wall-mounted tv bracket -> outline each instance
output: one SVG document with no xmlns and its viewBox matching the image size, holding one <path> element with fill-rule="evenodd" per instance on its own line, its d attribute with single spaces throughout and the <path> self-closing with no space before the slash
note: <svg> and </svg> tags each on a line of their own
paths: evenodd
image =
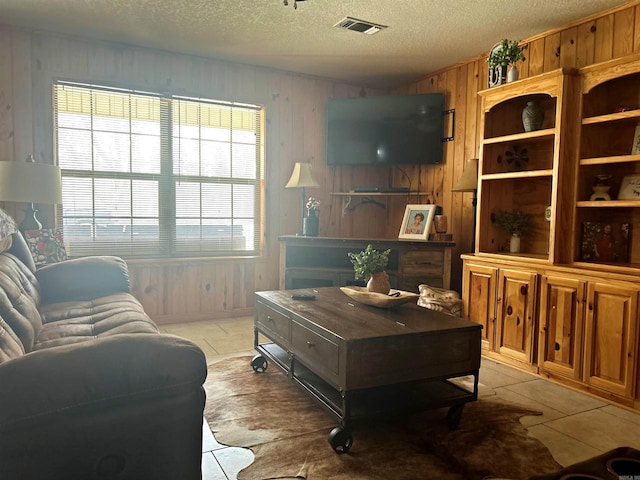
<svg viewBox="0 0 640 480">
<path fill-rule="evenodd" d="M 451 136 L 442 138 L 441 141 L 442 143 L 449 142 L 454 140 L 455 130 L 455 109 L 449 109 L 444 111 L 443 112 L 443 117 L 448 116 L 446 115 L 451 115 L 451 126 L 450 130 L 451 132 Z"/>
<path fill-rule="evenodd" d="M 345 216 L 347 212 L 350 212 L 354 210 L 359 206 L 365 204 L 372 204 L 384 209 L 387 206 L 383 203 L 373 199 L 367 196 L 359 198 L 359 203 L 351 205 L 353 199 L 351 195 L 348 195 L 343 198 L 342 216 Z"/>
</svg>

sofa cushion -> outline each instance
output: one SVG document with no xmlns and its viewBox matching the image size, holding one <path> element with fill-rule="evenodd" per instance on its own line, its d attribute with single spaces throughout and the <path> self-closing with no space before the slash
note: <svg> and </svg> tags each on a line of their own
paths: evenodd
<svg viewBox="0 0 640 480">
<path fill-rule="evenodd" d="M 0 337 L 0 350 L 16 352 L 14 348 L 6 344 L 7 341 L 12 342 L 18 339 L 22 345 L 22 351 L 26 353 L 32 351 L 35 339 L 39 334 L 42 324 L 41 316 L 38 310 L 40 298 L 36 279 L 32 271 L 13 255 L 7 252 L 0 254 L 0 317 L 4 322 L 3 327 L 5 334 Z M 15 336 L 6 334 L 9 329 Z"/>
<path fill-rule="evenodd" d="M 83 342 L 90 339 L 106 337 L 126 333 L 158 333 L 158 329 L 154 322 L 146 315 L 141 304 L 131 295 L 127 293 L 119 293 L 93 300 L 56 303 L 42 306 L 41 311 L 43 325 L 34 344 L 34 351 L 60 345 Z"/>
<path fill-rule="evenodd" d="M 21 340 L 17 336 L 6 322 L 0 318 L 0 364 L 24 355 L 24 348 Z"/>
<path fill-rule="evenodd" d="M 119 293 L 130 293 L 130 287 L 127 264 L 122 258 L 111 256 L 92 256 L 78 258 L 42 266 L 37 270 L 36 274 L 41 294 L 41 303 L 45 305 L 53 303 L 82 301 L 91 300 Z"/>
<path fill-rule="evenodd" d="M 5 240 L 3 239 L 9 238 L 14 234 L 18 232 L 18 228 L 17 225 L 12 217 L 2 210 L 0 210 L 0 240 Z M 10 248 L 11 244 L 9 242 L 9 246 L 6 246 L 6 249 Z M 1 250 L 4 251 L 5 244 Z"/>
</svg>

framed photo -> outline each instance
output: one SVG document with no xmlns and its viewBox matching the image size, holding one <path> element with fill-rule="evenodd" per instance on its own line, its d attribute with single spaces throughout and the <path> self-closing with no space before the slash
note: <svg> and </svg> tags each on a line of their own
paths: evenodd
<svg viewBox="0 0 640 480">
<path fill-rule="evenodd" d="M 430 232 L 435 212 L 436 206 L 431 204 L 411 204 L 406 207 L 398 238 L 405 239 L 423 240 L 426 241 Z"/>
<path fill-rule="evenodd" d="M 623 178 L 619 191 L 617 199 L 620 200 L 640 200 L 640 175 L 628 175 Z"/>
<path fill-rule="evenodd" d="M 634 137 L 631 154 L 633 155 L 640 154 L 640 123 L 636 126 L 635 130 Z"/>
<path fill-rule="evenodd" d="M 631 224 L 627 223 L 587 222 L 583 222 L 582 240 L 581 247 L 581 260 L 586 262 L 609 263 L 625 263 L 629 261 L 629 247 L 631 232 Z"/>
</svg>

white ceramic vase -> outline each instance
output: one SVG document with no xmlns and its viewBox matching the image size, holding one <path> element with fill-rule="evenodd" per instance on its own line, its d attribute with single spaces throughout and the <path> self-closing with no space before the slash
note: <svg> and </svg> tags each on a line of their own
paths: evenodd
<svg viewBox="0 0 640 480">
<path fill-rule="evenodd" d="M 509 66 L 507 74 L 507 83 L 509 83 L 515 81 L 519 79 L 519 72 L 516 66 L 512 64 L 512 65 Z"/>
<path fill-rule="evenodd" d="M 519 253 L 520 251 L 520 237 L 517 233 L 513 233 L 510 239 L 510 253 Z"/>
</svg>

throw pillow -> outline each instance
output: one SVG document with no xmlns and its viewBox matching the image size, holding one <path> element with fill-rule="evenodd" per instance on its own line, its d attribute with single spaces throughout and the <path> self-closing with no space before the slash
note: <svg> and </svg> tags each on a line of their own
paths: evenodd
<svg viewBox="0 0 640 480">
<path fill-rule="evenodd" d="M 0 240 L 10 236 L 18 231 L 17 225 L 12 217 L 7 214 L 7 213 L 0 209 Z"/>
<path fill-rule="evenodd" d="M 23 232 L 30 251 L 36 266 L 62 261 L 67 259 L 66 251 L 63 240 L 63 235 L 60 229 L 56 230 L 54 229 L 44 228 L 37 230 L 28 230 Z"/>
</svg>

